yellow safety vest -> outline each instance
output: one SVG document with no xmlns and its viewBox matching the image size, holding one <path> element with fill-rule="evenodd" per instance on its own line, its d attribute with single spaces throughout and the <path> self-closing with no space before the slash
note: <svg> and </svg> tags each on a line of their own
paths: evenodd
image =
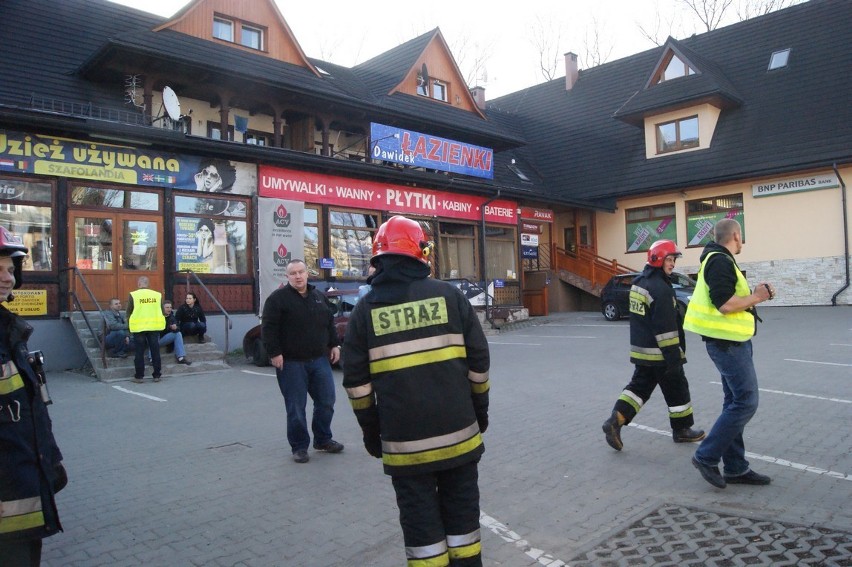
<svg viewBox="0 0 852 567">
<path fill-rule="evenodd" d="M 712 255 L 721 252 L 711 252 L 705 258 L 700 267 L 697 284 L 687 309 L 683 326 L 685 330 L 691 331 L 703 336 L 708 337 L 738 342 L 745 342 L 753 336 L 755 331 L 755 322 L 754 315 L 749 311 L 742 311 L 726 314 L 722 314 L 715 306 L 710 299 L 709 288 L 704 277 L 704 270 L 707 262 Z M 745 297 L 751 294 L 746 278 L 739 269 L 735 262 L 733 263 L 737 279 L 735 290 L 735 296 Z"/>
<path fill-rule="evenodd" d="M 149 289 L 139 289 L 130 293 L 133 300 L 133 310 L 129 318 L 129 329 L 131 333 L 150 331 L 159 331 L 165 329 L 165 318 L 162 311 L 160 293 Z"/>
</svg>

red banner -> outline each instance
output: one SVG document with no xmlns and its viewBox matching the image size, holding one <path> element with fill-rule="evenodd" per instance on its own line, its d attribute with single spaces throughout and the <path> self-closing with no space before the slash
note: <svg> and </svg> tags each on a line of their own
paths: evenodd
<svg viewBox="0 0 852 567">
<path fill-rule="evenodd" d="M 552 223 L 554 220 L 554 212 L 551 210 L 540 209 L 528 207 L 522 207 L 521 210 L 520 215 L 522 219 L 533 220 Z"/>
<path fill-rule="evenodd" d="M 349 207 L 353 207 L 410 214 L 469 220 L 481 220 L 481 208 L 488 198 L 479 196 L 465 195 L 385 184 L 369 181 L 261 165 L 258 169 L 258 192 L 259 196 Z M 517 203 L 505 200 L 496 200 L 485 205 L 485 218 L 487 222 L 505 224 L 517 224 Z"/>
</svg>

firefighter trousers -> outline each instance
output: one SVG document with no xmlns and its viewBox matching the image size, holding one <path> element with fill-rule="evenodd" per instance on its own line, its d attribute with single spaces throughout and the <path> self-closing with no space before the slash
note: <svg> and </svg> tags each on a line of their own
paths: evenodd
<svg viewBox="0 0 852 567">
<path fill-rule="evenodd" d="M 691 404 L 688 382 L 682 368 L 677 373 L 666 373 L 666 367 L 635 365 L 635 370 L 631 382 L 627 385 L 615 404 L 614 410 L 619 412 L 627 419 L 625 424 L 630 423 L 643 406 L 650 398 L 656 386 L 659 385 L 662 392 L 668 408 L 670 423 L 673 430 L 689 428 L 694 424 L 693 410 Z"/>
<path fill-rule="evenodd" d="M 429 566 L 482 567 L 479 519 L 478 460 L 452 469 L 427 474 L 408 476 L 392 476 L 392 483 L 396 494 L 404 540 L 408 567 Z"/>
</svg>

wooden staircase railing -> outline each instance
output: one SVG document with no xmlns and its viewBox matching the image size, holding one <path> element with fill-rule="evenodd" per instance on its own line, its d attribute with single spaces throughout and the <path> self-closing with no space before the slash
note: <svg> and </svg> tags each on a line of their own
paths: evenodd
<svg viewBox="0 0 852 567">
<path fill-rule="evenodd" d="M 564 270 L 587 281 L 593 289 L 601 289 L 609 280 L 613 276 L 617 274 L 632 272 L 637 270 L 621 264 L 615 260 L 602 257 L 584 248 L 580 248 L 575 252 L 570 252 L 555 246 L 553 256 L 555 268 L 560 271 Z"/>
</svg>

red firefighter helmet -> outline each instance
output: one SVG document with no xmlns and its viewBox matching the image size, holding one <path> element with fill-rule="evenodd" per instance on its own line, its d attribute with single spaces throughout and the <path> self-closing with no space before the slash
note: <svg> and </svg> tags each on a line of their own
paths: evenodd
<svg viewBox="0 0 852 567">
<path fill-rule="evenodd" d="M 668 256 L 675 256 L 675 258 L 681 257 L 682 253 L 678 249 L 674 242 L 667 240 L 658 240 L 652 244 L 648 251 L 648 259 L 647 263 L 652 266 L 659 268 L 663 267 L 664 260 Z"/>
<path fill-rule="evenodd" d="M 380 226 L 373 241 L 373 259 L 384 254 L 393 254 L 406 256 L 414 258 L 428 264 L 428 257 L 431 253 L 434 244 L 427 240 L 422 228 L 419 223 L 400 215 L 395 215 Z"/>
<path fill-rule="evenodd" d="M 15 236 L 4 227 L 0 225 L 0 257 L 11 257 L 14 264 L 14 274 L 15 280 L 14 289 L 20 288 L 22 284 L 22 266 L 23 260 L 28 252 L 28 248 L 24 246 L 20 237 Z"/>
</svg>

